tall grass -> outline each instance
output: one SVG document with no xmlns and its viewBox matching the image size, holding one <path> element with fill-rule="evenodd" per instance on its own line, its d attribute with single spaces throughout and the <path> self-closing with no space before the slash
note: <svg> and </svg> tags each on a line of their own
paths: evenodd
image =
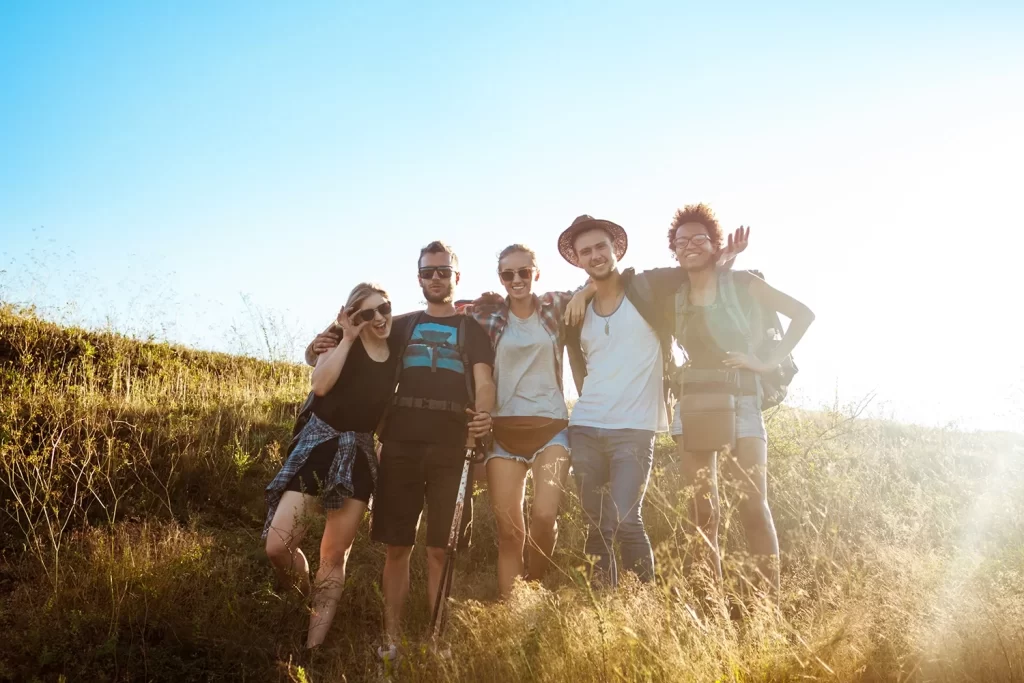
<svg viewBox="0 0 1024 683">
<path fill-rule="evenodd" d="M 669 441 L 660 442 L 645 512 L 661 575 L 654 587 L 626 580 L 618 591 L 593 593 L 587 586 L 582 524 L 576 499 L 570 492 L 562 515 L 554 568 L 543 586 L 520 585 L 506 603 L 495 603 L 496 538 L 485 492 L 476 491 L 473 547 L 459 560 L 451 627 L 443 647 L 431 648 L 420 639 L 427 622 L 423 553 L 416 553 L 404 657 L 390 678 L 415 681 L 938 680 L 1023 680 L 1024 668 L 1024 441 L 1018 436 L 926 429 L 855 418 L 857 406 L 833 406 L 816 414 L 779 410 L 770 418 L 770 498 L 782 545 L 782 592 L 778 608 L 743 593 L 747 567 L 733 493 L 724 489 L 723 547 L 729 592 L 743 597 L 744 619 L 734 621 L 699 577 L 685 571 L 694 549 L 676 457 Z M 301 659 L 308 610 L 298 595 L 275 592 L 259 539 L 264 511 L 262 489 L 277 468 L 308 378 L 304 369 L 61 328 L 9 308 L 0 310 L 0 634 L 0 680 L 375 680 L 382 674 L 373 654 L 381 628 L 380 572 L 384 553 L 361 533 L 350 558 L 348 583 L 325 652 L 312 661 Z M 306 551 L 315 566 L 318 534 L 312 532 Z"/>
</svg>

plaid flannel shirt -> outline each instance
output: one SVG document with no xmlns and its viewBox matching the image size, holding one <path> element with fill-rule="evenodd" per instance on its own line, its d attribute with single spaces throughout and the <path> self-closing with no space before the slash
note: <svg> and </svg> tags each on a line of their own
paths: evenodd
<svg viewBox="0 0 1024 683">
<path fill-rule="evenodd" d="M 352 475 L 356 457 L 366 457 L 372 477 L 376 483 L 378 466 L 372 433 L 340 432 L 313 414 L 298 435 L 298 440 L 280 471 L 266 488 L 265 495 L 268 511 L 262 536 L 265 540 L 270 529 L 273 518 L 287 485 L 307 461 L 309 456 L 317 446 L 333 440 L 337 442 L 337 450 L 331 465 L 326 481 L 321 483 L 321 497 L 324 510 L 339 509 L 345 499 L 353 495 Z"/>
<path fill-rule="evenodd" d="M 559 388 L 562 389 L 562 365 L 566 340 L 563 319 L 565 311 L 575 292 L 549 292 L 539 296 L 533 295 L 534 301 L 542 326 L 551 338 L 555 355 L 556 374 Z M 462 312 L 476 320 L 486 331 L 492 343 L 492 348 L 496 349 L 500 339 L 507 326 L 510 313 L 508 297 L 500 304 L 468 304 L 461 308 Z"/>
</svg>

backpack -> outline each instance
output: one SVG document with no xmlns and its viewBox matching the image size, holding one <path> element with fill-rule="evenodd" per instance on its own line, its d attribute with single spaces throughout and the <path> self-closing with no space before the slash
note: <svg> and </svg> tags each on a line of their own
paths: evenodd
<svg viewBox="0 0 1024 683">
<path fill-rule="evenodd" d="M 728 314 L 747 341 L 749 353 L 759 358 L 765 358 L 772 354 L 782 340 L 783 328 L 777 312 L 766 308 L 751 296 L 747 288 L 736 286 L 735 277 L 736 272 L 729 270 L 719 274 L 718 292 Z M 761 409 L 766 410 L 782 403 L 788 394 L 788 388 L 798 369 L 791 355 L 787 355 L 774 372 L 759 375 L 761 390 Z M 688 302 L 689 283 L 685 282 L 676 293 L 676 339 L 681 343 L 685 322 L 682 312 Z M 764 280 L 763 273 L 755 270 L 739 271 Z"/>
<path fill-rule="evenodd" d="M 413 314 L 408 327 L 408 331 L 400 346 L 394 350 L 398 354 L 394 382 L 395 396 L 382 415 L 375 431 L 379 438 L 383 433 L 393 407 L 398 406 L 421 409 L 454 412 L 465 419 L 465 408 L 474 406 L 475 400 L 475 388 L 472 365 L 469 358 L 466 341 L 467 316 L 460 314 L 457 329 L 457 338 L 455 344 L 424 339 L 417 340 L 417 344 L 428 346 L 433 350 L 432 355 L 431 372 L 437 372 L 438 350 L 443 349 L 454 350 L 459 356 L 462 364 L 467 393 L 467 404 L 463 405 L 448 401 L 410 397 L 397 397 L 397 391 L 404 365 L 403 359 L 407 348 L 412 340 L 412 336 L 425 315 L 424 310 Z"/>
</svg>

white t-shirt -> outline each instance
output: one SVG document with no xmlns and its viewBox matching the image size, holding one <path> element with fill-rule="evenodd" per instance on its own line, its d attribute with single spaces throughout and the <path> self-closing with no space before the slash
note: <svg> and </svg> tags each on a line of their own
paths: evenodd
<svg viewBox="0 0 1024 683">
<path fill-rule="evenodd" d="M 559 386 L 556 371 L 554 342 L 541 323 L 536 311 L 524 320 L 509 311 L 508 322 L 499 340 L 496 350 L 494 373 L 497 389 L 496 416 L 532 416 L 565 419 L 568 415 L 563 392 Z"/>
<path fill-rule="evenodd" d="M 617 429 L 640 429 L 661 432 L 668 431 L 668 416 L 663 391 L 662 351 L 656 333 L 624 296 L 618 309 L 606 318 L 593 312 L 593 302 L 587 308 L 581 332 L 582 349 L 586 359 L 587 372 L 580 398 L 574 407 L 570 419 L 570 425 Z"/>
</svg>

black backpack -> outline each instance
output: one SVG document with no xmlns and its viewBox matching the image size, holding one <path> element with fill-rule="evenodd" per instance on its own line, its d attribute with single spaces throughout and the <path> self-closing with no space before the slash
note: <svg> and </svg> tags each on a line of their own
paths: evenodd
<svg viewBox="0 0 1024 683">
<path fill-rule="evenodd" d="M 397 390 L 404 365 L 402 361 L 406 350 L 411 341 L 416 328 L 426 314 L 422 311 L 414 313 L 408 327 L 408 333 L 400 347 L 394 383 L 396 394 L 391 406 L 398 405 L 422 409 L 452 411 L 465 417 L 464 408 L 473 405 L 475 398 L 475 387 L 466 342 L 467 315 L 458 314 L 457 340 L 455 344 L 427 339 L 425 338 L 417 340 L 416 344 L 427 346 L 435 351 L 431 354 L 432 361 L 431 372 L 437 372 L 438 351 L 442 349 L 450 349 L 458 354 L 462 364 L 466 386 L 468 403 L 464 405 L 451 402 L 411 397 L 397 398 Z M 382 422 L 390 411 L 390 407 L 382 418 Z"/>
<path fill-rule="evenodd" d="M 750 315 L 750 320 L 760 320 L 759 330 L 750 330 L 754 333 L 748 336 L 752 343 L 752 353 L 759 358 L 766 358 L 772 355 L 780 343 L 783 335 L 783 327 L 777 311 L 765 307 L 751 297 L 747 288 L 735 288 L 742 309 Z M 788 394 L 788 387 L 799 370 L 791 353 L 783 359 L 778 367 L 773 373 L 761 375 L 763 395 L 762 402 L 762 410 L 766 410 L 782 403 Z M 753 276 L 765 280 L 763 274 L 756 270 L 747 270 Z"/>
</svg>

